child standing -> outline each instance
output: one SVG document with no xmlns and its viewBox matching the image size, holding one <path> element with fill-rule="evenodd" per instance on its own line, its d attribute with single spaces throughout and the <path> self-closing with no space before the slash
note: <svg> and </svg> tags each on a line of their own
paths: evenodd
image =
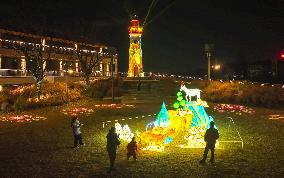
<svg viewBox="0 0 284 178">
<path fill-rule="evenodd" d="M 80 123 L 77 116 L 74 116 L 72 119 L 71 123 L 71 127 L 73 131 L 74 140 L 74 144 L 73 148 L 77 148 L 78 146 L 78 142 L 81 145 L 85 145 L 82 140 L 81 130 L 80 128 L 83 124 Z"/>
<path fill-rule="evenodd" d="M 136 154 L 137 150 L 137 144 L 135 140 L 135 137 L 133 137 L 131 142 L 127 145 L 127 161 L 132 155 L 135 161 L 137 160 Z"/>
</svg>

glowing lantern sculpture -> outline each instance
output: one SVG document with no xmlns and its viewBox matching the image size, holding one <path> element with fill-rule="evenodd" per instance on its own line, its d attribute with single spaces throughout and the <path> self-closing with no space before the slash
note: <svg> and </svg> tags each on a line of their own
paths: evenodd
<svg viewBox="0 0 284 178">
<path fill-rule="evenodd" d="M 144 148 L 143 150 L 156 151 L 164 151 L 165 146 L 175 142 L 176 143 L 184 142 L 186 144 L 177 145 L 182 148 L 202 147 L 206 146 L 203 138 L 207 128 L 208 128 L 210 123 L 213 119 L 211 116 L 208 116 L 204 108 L 208 106 L 206 102 L 200 99 L 200 90 L 196 89 L 187 89 L 183 84 L 181 90 L 182 91 L 177 92 L 177 96 L 176 101 L 173 105 L 174 110 L 167 110 L 164 102 L 160 111 L 155 121 L 150 123 L 146 127 L 146 131 L 137 135 L 138 139 L 140 139 L 140 142 Z M 197 100 L 193 101 L 189 97 L 193 96 L 197 94 Z"/>
<path fill-rule="evenodd" d="M 176 102 L 173 105 L 174 110 L 167 110 L 165 103 L 162 104 L 161 109 L 155 120 L 151 122 L 146 125 L 146 131 L 136 133 L 136 139 L 138 143 L 144 150 L 153 151 L 157 151 L 159 152 L 164 151 L 166 146 L 175 144 L 179 143 L 178 147 L 184 148 L 203 147 L 205 146 L 204 138 L 203 138 L 207 128 L 209 127 L 210 123 L 213 119 L 211 116 L 208 116 L 204 108 L 208 106 L 206 102 L 201 100 L 199 95 L 201 90 L 195 89 L 188 89 L 182 84 L 182 88 L 177 94 Z M 120 139 L 124 140 L 129 142 L 134 135 L 131 131 L 128 125 L 121 126 L 119 123 L 115 123 L 115 127 Z M 197 100 L 194 101 L 187 97 L 195 96 L 193 95 L 197 95 Z"/>
<path fill-rule="evenodd" d="M 162 107 L 159 113 L 155 122 L 154 121 L 154 125 L 161 127 L 168 127 L 170 124 L 169 119 L 168 112 L 166 108 L 165 104 L 163 101 Z"/>
<path fill-rule="evenodd" d="M 134 136 L 134 135 L 131 131 L 128 125 L 127 124 L 123 126 L 120 125 L 122 124 L 116 123 L 115 122 L 116 133 L 118 134 L 119 138 L 125 141 L 130 142 Z"/>
<path fill-rule="evenodd" d="M 134 17 L 136 19 L 133 19 L 132 18 L 130 27 L 128 29 L 130 41 L 129 52 L 129 60 L 128 77 L 144 77 L 142 62 L 142 45 L 141 41 L 142 33 L 142 27 L 140 27 L 139 22 L 139 20 Z"/>
</svg>

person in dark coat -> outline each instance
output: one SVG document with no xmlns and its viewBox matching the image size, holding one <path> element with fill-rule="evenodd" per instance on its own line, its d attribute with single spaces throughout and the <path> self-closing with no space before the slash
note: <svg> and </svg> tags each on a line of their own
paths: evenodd
<svg viewBox="0 0 284 178">
<path fill-rule="evenodd" d="M 140 91 L 141 89 L 141 83 L 142 85 L 140 78 L 139 79 L 137 87 L 137 90 Z"/>
<path fill-rule="evenodd" d="M 213 163 L 214 161 L 214 152 L 216 141 L 219 137 L 219 135 L 218 130 L 214 128 L 214 124 L 215 125 L 213 121 L 211 121 L 210 124 L 210 128 L 206 130 L 206 132 L 204 136 L 204 139 L 206 143 L 206 145 L 203 156 L 203 159 L 198 162 L 203 163 L 205 163 L 205 159 L 206 160 L 209 149 L 210 149 L 211 153 L 211 157 L 210 162 Z"/>
<path fill-rule="evenodd" d="M 78 116 L 74 116 L 72 119 L 71 123 L 71 127 L 73 132 L 74 140 L 74 144 L 73 148 L 77 148 L 79 143 L 81 145 L 83 146 L 86 144 L 83 143 L 81 131 L 80 127 L 84 124 L 82 124 L 80 123 L 77 117 Z"/>
<path fill-rule="evenodd" d="M 109 132 L 106 137 L 107 139 L 107 151 L 109 156 L 110 162 L 110 170 L 113 170 L 114 168 L 114 163 L 116 158 L 116 154 L 118 145 L 120 145 L 119 137 L 118 136 L 115 131 L 115 127 L 111 127 L 111 130 L 110 128 Z"/>
<path fill-rule="evenodd" d="M 128 161 L 130 157 L 133 156 L 133 157 L 136 162 L 137 158 L 136 156 L 137 148 L 137 144 L 135 140 L 135 137 L 133 137 L 131 142 L 129 144 L 128 142 L 127 149 L 127 159 Z"/>
</svg>

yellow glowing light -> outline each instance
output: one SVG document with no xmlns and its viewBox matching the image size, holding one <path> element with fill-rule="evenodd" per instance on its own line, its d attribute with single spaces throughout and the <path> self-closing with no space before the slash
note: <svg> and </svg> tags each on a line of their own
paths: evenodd
<svg viewBox="0 0 284 178">
<path fill-rule="evenodd" d="M 127 124 L 123 126 L 117 122 L 116 124 L 115 122 L 116 133 L 118 134 L 119 138 L 125 141 L 130 142 L 134 136 L 134 135 L 131 131 L 128 125 Z"/>
<path fill-rule="evenodd" d="M 198 106 L 209 107 L 206 101 L 204 101 L 200 99 L 199 99 L 196 101 Z"/>
<path fill-rule="evenodd" d="M 218 70 L 222 67 L 219 65 L 215 65 L 214 68 L 216 70 Z"/>
<path fill-rule="evenodd" d="M 68 72 L 68 74 L 73 74 L 75 72 L 71 69 L 69 69 Z"/>
<path fill-rule="evenodd" d="M 155 151 L 159 152 L 163 152 L 165 148 L 163 145 L 158 145 L 152 142 L 150 142 L 148 146 L 142 149 L 142 150 Z"/>
</svg>

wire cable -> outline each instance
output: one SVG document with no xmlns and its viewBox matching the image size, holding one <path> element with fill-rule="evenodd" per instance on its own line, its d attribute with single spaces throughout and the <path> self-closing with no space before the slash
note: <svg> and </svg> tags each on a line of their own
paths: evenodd
<svg viewBox="0 0 284 178">
<path fill-rule="evenodd" d="M 152 0 L 152 1 L 148 10 L 147 14 L 143 23 L 142 27 L 144 27 L 145 24 L 150 13 L 150 12 L 154 6 L 153 7 L 154 3 L 156 6 L 157 2 L 155 4 L 155 0 Z M 158 1 L 159 0 L 157 0 L 157 1 Z"/>
<path fill-rule="evenodd" d="M 143 23 L 143 27 L 149 24 L 158 17 L 162 15 L 164 12 L 165 14 L 165 10 L 166 11 L 174 4 L 176 0 L 173 0 L 172 3 L 167 6 L 161 11 L 159 12 L 161 13 L 159 13 L 151 19 L 148 23 L 144 24 Z"/>
</svg>

